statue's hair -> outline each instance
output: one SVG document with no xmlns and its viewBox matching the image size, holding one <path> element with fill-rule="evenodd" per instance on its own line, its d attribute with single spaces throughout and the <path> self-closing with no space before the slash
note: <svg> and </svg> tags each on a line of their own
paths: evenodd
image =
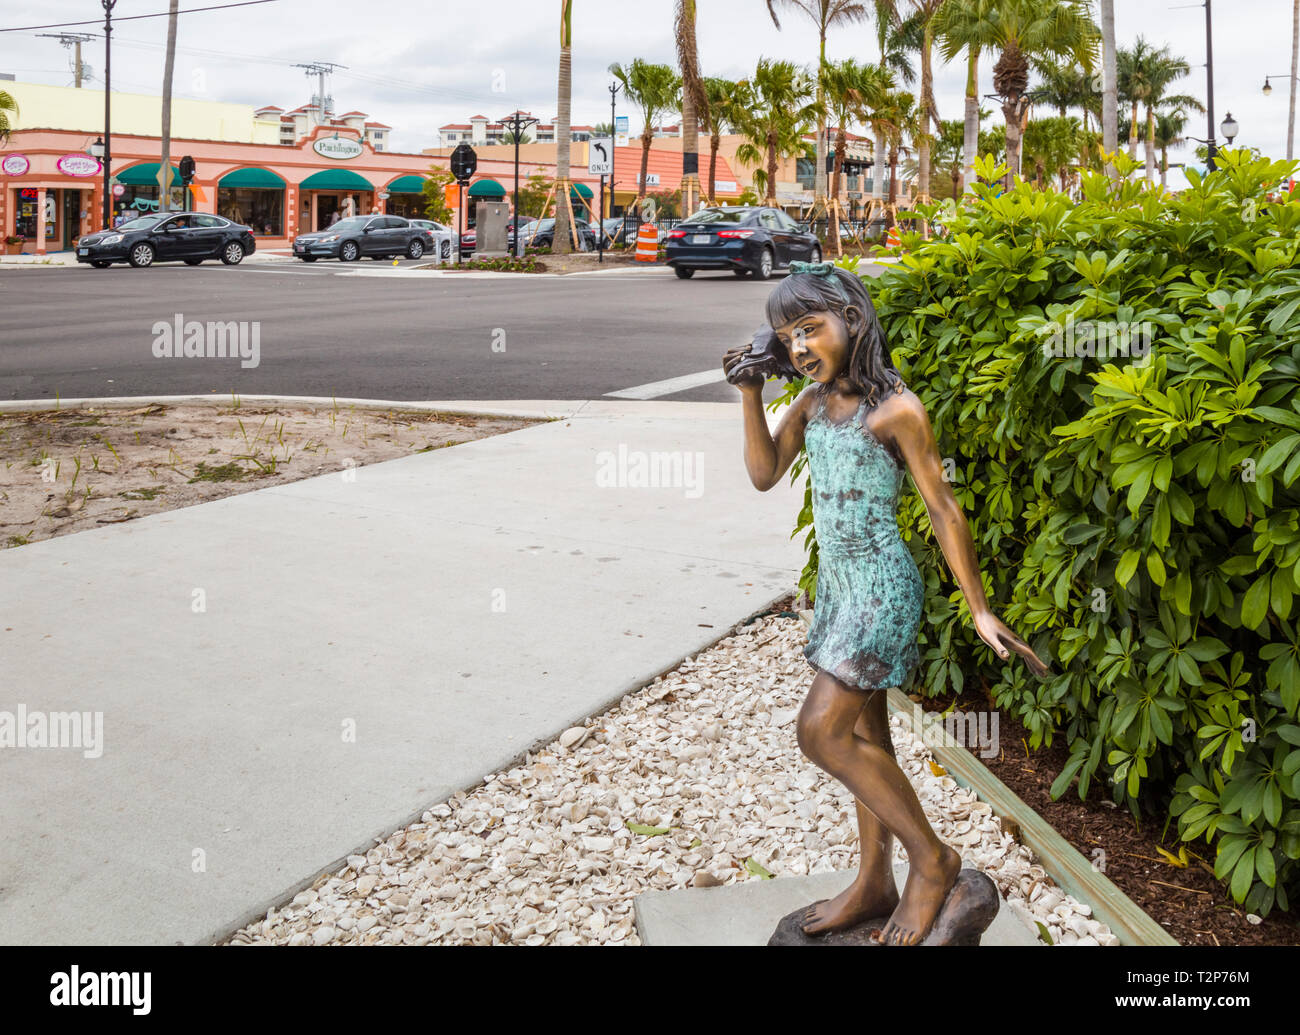
<svg viewBox="0 0 1300 1035">
<path fill-rule="evenodd" d="M 876 405 L 886 393 L 903 391 L 905 385 L 890 356 L 883 330 L 863 280 L 849 271 L 836 267 L 829 278 L 809 273 L 790 274 L 771 292 L 766 304 L 767 321 L 774 328 L 783 326 L 812 311 L 829 311 L 843 319 L 848 308 L 856 308 L 862 315 L 861 328 L 852 342 L 844 375 L 853 386 L 867 398 L 869 407 Z M 829 390 L 828 384 L 820 387 L 823 394 Z"/>
</svg>

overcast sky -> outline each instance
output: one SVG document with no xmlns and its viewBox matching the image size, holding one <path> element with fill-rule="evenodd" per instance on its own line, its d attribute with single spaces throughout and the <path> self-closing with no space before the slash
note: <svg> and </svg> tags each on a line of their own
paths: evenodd
<svg viewBox="0 0 1300 1035">
<path fill-rule="evenodd" d="M 559 3 L 554 0 L 392 0 L 372 5 L 346 0 L 276 0 L 253 6 L 183 15 L 179 21 L 174 89 L 176 96 L 292 108 L 306 102 L 315 83 L 293 64 L 324 60 L 348 66 L 334 74 L 331 87 L 337 111 L 360 110 L 394 127 L 393 150 L 416 151 L 434 144 L 438 126 L 481 114 L 495 119 L 519 106 L 549 121 L 555 116 Z M 1219 0 L 1214 34 L 1216 121 L 1229 110 L 1241 126 L 1239 140 L 1280 159 L 1286 153 L 1292 0 Z M 639 57 L 673 63 L 672 0 L 574 0 L 572 122 L 589 125 L 609 119 L 608 66 Z M 783 15 L 781 31 L 774 28 L 763 0 L 699 0 L 699 53 L 704 74 L 740 79 L 761 56 L 813 61 L 818 40 L 810 22 L 796 10 Z M 1139 34 L 1184 58 L 1193 68 L 1178 90 L 1205 99 L 1205 7 L 1157 0 L 1115 0 L 1119 45 L 1130 45 Z M 166 11 L 167 0 L 118 0 L 115 10 L 113 84 L 116 90 L 156 94 L 161 90 L 167 18 L 128 21 L 115 19 Z M 103 31 L 99 25 L 0 33 L 0 69 L 24 81 L 72 85 L 70 50 L 36 32 Z M 0 28 L 102 18 L 102 5 L 94 0 L 0 1 Z M 878 58 L 872 27 L 865 23 L 837 30 L 828 42 L 828 57 Z M 943 118 L 961 117 L 965 66 L 957 62 L 936 68 L 936 99 Z M 102 89 L 102 34 L 82 49 Z M 1270 97 L 1261 94 L 1264 75 L 1281 72 Z M 981 92 L 991 93 L 991 60 L 981 70 Z M 182 9 L 227 2 L 223 0 L 182 0 Z M 986 126 L 1003 121 L 995 101 L 984 102 L 994 112 Z M 1189 132 L 1204 136 L 1204 118 L 1198 115 Z"/>
</svg>

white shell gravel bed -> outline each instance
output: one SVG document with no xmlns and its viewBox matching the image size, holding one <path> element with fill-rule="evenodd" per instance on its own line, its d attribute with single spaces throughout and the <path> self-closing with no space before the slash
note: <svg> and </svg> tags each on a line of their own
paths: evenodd
<svg viewBox="0 0 1300 1035">
<path fill-rule="evenodd" d="M 472 791 L 455 795 L 367 851 L 232 936 L 226 944 L 638 944 L 632 901 L 641 891 L 726 884 L 775 876 L 844 871 L 847 884 L 858 859 L 853 796 L 804 757 L 796 744 L 795 720 L 814 673 L 801 654 L 807 633 L 801 620 L 769 615 L 745 626 L 534 754 L 518 767 L 491 775 Z M 891 721 L 896 752 L 939 836 L 995 881 L 1005 896 L 1047 927 L 1055 944 L 1119 944 L 1107 926 L 1091 918 L 1091 908 L 1063 893 L 973 793 L 930 771 L 930 750 L 894 716 Z M 666 833 L 636 832 L 627 825 L 669 829 Z"/>
</svg>

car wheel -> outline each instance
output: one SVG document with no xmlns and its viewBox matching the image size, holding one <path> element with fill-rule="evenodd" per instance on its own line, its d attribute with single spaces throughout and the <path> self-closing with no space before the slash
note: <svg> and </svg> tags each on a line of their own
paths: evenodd
<svg viewBox="0 0 1300 1035">
<path fill-rule="evenodd" d="M 140 242 L 133 246 L 130 251 L 128 260 L 131 266 L 139 268 L 151 266 L 154 261 L 155 252 L 152 246 L 144 242 Z"/>
<path fill-rule="evenodd" d="M 818 263 L 822 261 L 822 254 L 820 248 L 816 246 L 814 246 L 811 252 L 809 261 L 812 263 Z"/>
<path fill-rule="evenodd" d="M 356 242 L 351 241 L 347 241 L 340 247 L 339 256 L 340 260 L 346 262 L 358 261 L 360 255 L 360 251 Z"/>
<path fill-rule="evenodd" d="M 303 261 L 307 263 L 312 263 L 316 261 L 316 256 L 311 256 L 305 255 L 298 257 Z"/>
<path fill-rule="evenodd" d="M 689 279 L 694 276 L 695 270 L 690 268 L 679 267 L 674 267 L 674 272 L 679 279 Z"/>
<path fill-rule="evenodd" d="M 108 261 L 96 260 L 90 263 L 93 268 L 102 269 L 107 268 L 112 264 Z"/>
<path fill-rule="evenodd" d="M 417 239 L 413 239 L 409 244 L 405 254 L 408 259 L 420 259 L 424 253 L 424 246 L 423 242 Z"/>
<path fill-rule="evenodd" d="M 774 264 L 773 254 L 770 248 L 764 248 L 761 254 L 758 267 L 753 272 L 754 278 L 760 280 L 766 280 L 770 278 Z"/>
<path fill-rule="evenodd" d="M 191 258 L 183 260 L 186 265 L 195 266 L 199 265 L 204 260 L 197 258 Z"/>
<path fill-rule="evenodd" d="M 244 256 L 244 250 L 242 245 L 238 241 L 233 241 L 226 244 L 223 249 L 221 257 L 223 263 L 229 265 L 236 265 L 240 263 Z"/>
<path fill-rule="evenodd" d="M 444 259 L 449 259 L 451 255 L 451 246 L 450 241 L 443 241 L 441 245 L 441 257 Z"/>
</svg>

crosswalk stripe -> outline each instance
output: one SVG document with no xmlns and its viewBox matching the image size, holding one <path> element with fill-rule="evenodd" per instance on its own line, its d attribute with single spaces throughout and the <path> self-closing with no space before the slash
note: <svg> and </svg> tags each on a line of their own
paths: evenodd
<svg viewBox="0 0 1300 1035">
<path fill-rule="evenodd" d="M 627 388 L 622 390 L 604 393 L 605 397 L 628 399 L 647 400 L 724 380 L 725 374 L 720 367 L 695 373 Z"/>
</svg>

